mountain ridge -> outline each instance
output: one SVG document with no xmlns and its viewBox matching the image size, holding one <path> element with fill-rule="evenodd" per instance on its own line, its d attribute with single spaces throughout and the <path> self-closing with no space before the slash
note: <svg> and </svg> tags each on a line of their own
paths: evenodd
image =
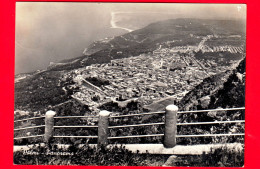
<svg viewBox="0 0 260 169">
<path fill-rule="evenodd" d="M 93 43 L 88 47 L 91 52 L 83 51 L 86 55 L 81 56 L 61 61 L 61 63 L 67 63 L 65 66 L 59 65 L 50 67 L 47 69 L 54 70 L 61 70 L 66 68 L 71 69 L 78 67 L 87 66 L 94 63 L 106 63 L 112 59 L 115 59 L 127 57 L 129 55 L 136 56 L 142 53 L 146 53 L 150 52 L 156 48 L 155 44 L 161 41 L 176 39 L 181 39 L 185 37 L 187 38 L 187 35 L 194 34 L 196 37 L 196 33 L 201 36 L 212 34 L 215 32 L 218 34 L 226 34 L 230 33 L 226 30 L 232 30 L 232 32 L 244 35 L 245 29 L 243 25 L 240 21 L 232 20 L 218 20 L 196 19 L 192 19 L 188 18 L 184 19 L 179 18 L 177 19 L 171 19 L 163 21 L 159 21 L 155 23 L 152 23 L 145 27 L 141 29 L 136 30 L 117 37 L 110 38 L 104 43 L 104 39 Z M 217 25 L 218 28 L 223 25 L 227 28 L 222 28 L 223 30 L 214 29 L 214 31 L 202 24 L 199 24 L 198 21 L 203 21 L 209 24 Z M 184 27 L 192 23 L 196 26 L 197 26 L 194 31 Z M 171 27 L 175 27 L 174 32 L 168 31 Z M 190 41 L 185 41 L 186 46 L 193 40 L 188 40 Z M 73 66 L 66 62 L 73 62 L 71 61 L 75 61 Z M 198 31 L 197 27 L 198 28 L 203 28 L 203 30 Z M 145 40 L 147 41 L 140 44 L 139 42 Z M 87 63 L 85 62 L 86 58 L 89 58 Z M 181 27 L 176 27 L 180 24 L 181 24 Z M 201 34 L 197 32 L 204 32 Z M 192 29 L 194 29 L 194 25 L 193 25 Z M 147 38 L 147 34 L 150 36 Z M 97 45 L 94 44 L 97 43 Z M 113 55 L 113 57 L 110 56 Z"/>
</svg>

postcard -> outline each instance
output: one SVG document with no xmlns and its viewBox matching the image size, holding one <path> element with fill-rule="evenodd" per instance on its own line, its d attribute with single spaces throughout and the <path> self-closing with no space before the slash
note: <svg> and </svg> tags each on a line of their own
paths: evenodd
<svg viewBox="0 0 260 169">
<path fill-rule="evenodd" d="M 15 39 L 15 85 L 13 163 L 17 165 L 55 165 L 106 166 L 152 166 L 230 167 L 244 167 L 244 156 L 245 120 L 246 38 L 246 4 L 210 4 L 188 3 L 149 3 L 45 2 L 16 2 Z"/>
</svg>

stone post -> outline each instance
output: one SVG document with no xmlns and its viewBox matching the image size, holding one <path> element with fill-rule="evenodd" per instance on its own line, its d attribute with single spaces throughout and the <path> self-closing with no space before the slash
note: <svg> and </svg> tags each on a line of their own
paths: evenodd
<svg viewBox="0 0 260 169">
<path fill-rule="evenodd" d="M 45 117 L 45 127 L 44 140 L 46 143 L 50 143 L 49 142 L 52 137 L 54 132 L 54 117 L 56 114 L 56 112 L 50 110 L 46 112 Z"/>
<path fill-rule="evenodd" d="M 105 111 L 101 111 L 99 114 L 98 129 L 98 144 L 101 145 L 107 145 L 108 143 L 108 133 L 109 133 L 108 129 L 109 123 L 109 118 L 108 120 L 110 113 L 111 112 Z"/>
<path fill-rule="evenodd" d="M 171 148 L 175 146 L 176 144 L 177 124 L 177 115 L 178 107 L 174 105 L 170 105 L 166 107 L 165 122 L 164 143 L 163 141 L 163 143 L 165 148 Z"/>
</svg>

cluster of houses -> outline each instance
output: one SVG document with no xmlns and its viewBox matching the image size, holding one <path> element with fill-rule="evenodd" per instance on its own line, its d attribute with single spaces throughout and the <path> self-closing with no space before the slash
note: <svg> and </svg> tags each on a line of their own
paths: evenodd
<svg viewBox="0 0 260 169">
<path fill-rule="evenodd" d="M 176 55 L 139 55 L 141 56 L 113 60 L 107 64 L 96 64 L 77 70 L 74 73 L 76 74 L 75 81 L 80 81 L 79 83 L 81 87 L 79 92 L 75 93 L 73 97 L 88 105 L 93 111 L 98 111 L 99 106 L 112 100 L 122 101 L 134 98 L 137 98 L 145 105 L 151 104 L 155 101 L 168 96 L 172 96 L 176 97 L 176 101 L 181 99 L 187 91 L 189 91 L 203 80 L 208 75 L 196 65 L 187 67 L 182 59 L 179 55 L 175 54 Z M 94 87 L 84 80 L 90 77 L 94 77 L 98 79 L 104 79 L 109 81 L 109 85 L 103 85 L 99 87 Z M 77 79 L 84 79 L 82 81 Z"/>
<path fill-rule="evenodd" d="M 139 56 L 113 60 L 109 63 L 103 64 L 94 64 L 74 71 L 75 79 L 80 87 L 80 91 L 74 94 L 73 97 L 88 105 L 92 111 L 98 111 L 99 106 L 112 100 L 123 101 L 136 98 L 145 105 L 148 105 L 160 99 L 170 96 L 175 97 L 178 102 L 184 95 L 198 84 L 202 82 L 205 77 L 227 70 L 229 66 L 220 66 L 213 60 L 199 60 L 195 58 L 193 52 L 198 50 L 202 50 L 202 52 L 226 51 L 233 52 L 243 52 L 242 47 L 227 46 L 223 47 L 221 46 L 210 48 L 205 44 L 206 41 L 213 37 L 213 35 L 208 36 L 204 37 L 198 46 L 178 46 L 171 48 L 162 48 L 162 45 L 152 53 L 139 55 Z M 109 84 L 103 85 L 98 87 L 85 80 L 89 78 L 94 78 L 109 81 Z"/>
<path fill-rule="evenodd" d="M 161 54 L 169 52 L 171 53 L 175 53 L 179 52 L 183 53 L 192 52 L 196 52 L 200 51 L 204 53 L 207 52 L 221 52 L 240 53 L 244 53 L 244 46 L 223 45 L 218 45 L 214 46 L 210 45 L 207 45 L 207 41 L 211 39 L 212 38 L 220 38 L 220 36 L 216 35 L 208 35 L 204 37 L 198 37 L 196 38 L 201 38 L 201 40 L 198 45 L 190 45 L 180 46 L 166 47 L 164 46 L 168 46 L 164 44 L 174 43 L 176 41 L 169 41 L 165 42 L 162 44 L 157 44 L 159 45 L 158 49 L 153 52 L 155 54 Z M 233 37 L 228 37 L 230 38 L 234 37 L 232 36 Z M 164 48 L 162 47 L 163 45 L 164 47 Z"/>
<path fill-rule="evenodd" d="M 226 51 L 230 52 L 231 53 L 244 53 L 244 47 L 242 46 L 237 47 L 239 46 L 233 46 L 228 45 L 224 46 L 216 46 L 212 48 L 213 52 Z"/>
</svg>

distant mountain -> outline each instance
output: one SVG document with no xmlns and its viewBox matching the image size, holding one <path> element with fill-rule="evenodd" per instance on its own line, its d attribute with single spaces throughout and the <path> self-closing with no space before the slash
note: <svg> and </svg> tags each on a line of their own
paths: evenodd
<svg viewBox="0 0 260 169">
<path fill-rule="evenodd" d="M 137 56 L 143 53 L 148 53 L 153 51 L 159 46 L 155 45 L 162 42 L 171 41 L 176 41 L 174 46 L 189 45 L 197 45 L 200 41 L 199 36 L 216 35 L 220 36 L 235 35 L 240 35 L 245 38 L 245 23 L 235 20 L 214 20 L 192 19 L 173 19 L 171 20 L 161 21 L 154 23 L 150 24 L 144 28 L 133 31 L 124 35 L 111 38 L 107 38 L 99 41 L 96 41 L 83 51 L 84 55 L 79 57 L 66 60 L 62 61 L 63 64 L 56 64 L 52 65 L 47 69 L 52 70 L 69 70 L 86 66 L 97 63 L 107 63 L 113 59 L 117 59 L 134 56 Z"/>
</svg>

